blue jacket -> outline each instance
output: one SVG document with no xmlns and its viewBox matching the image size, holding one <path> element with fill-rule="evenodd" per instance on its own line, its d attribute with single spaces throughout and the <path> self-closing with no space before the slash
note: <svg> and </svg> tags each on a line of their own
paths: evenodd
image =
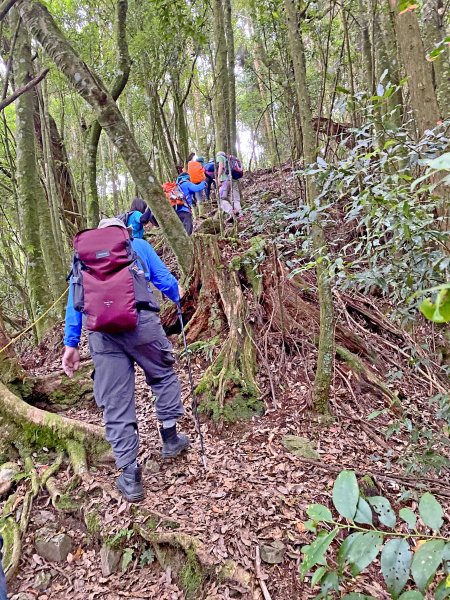
<svg viewBox="0 0 450 600">
<path fill-rule="evenodd" d="M 148 281 L 150 281 L 173 302 L 179 302 L 179 297 L 178 284 L 177 280 L 166 267 L 150 244 L 144 240 L 140 239 L 133 239 L 131 243 L 133 248 L 140 258 L 147 270 L 145 274 Z M 82 329 L 82 314 L 74 309 L 73 302 L 72 285 L 70 285 L 69 294 L 66 310 L 64 338 L 64 343 L 66 346 L 77 347 L 79 343 Z"/>
<path fill-rule="evenodd" d="M 204 169 L 206 177 L 208 177 L 214 179 L 215 169 L 215 165 L 214 161 L 209 161 L 211 162 L 206 163 L 204 167 Z"/>
<path fill-rule="evenodd" d="M 127 226 L 132 228 L 133 238 L 137 238 L 142 239 L 144 234 L 144 229 L 143 225 L 153 218 L 150 209 L 147 209 L 144 214 L 139 211 L 135 211 L 129 215 L 127 222 Z"/>
<path fill-rule="evenodd" d="M 2 551 L 3 541 L 1 535 L 0 538 L 0 600 L 7 600 L 7 596 L 6 581 L 2 566 Z"/>
<path fill-rule="evenodd" d="M 206 186 L 206 182 L 204 181 L 198 184 L 194 184 L 190 181 L 186 181 L 181 183 L 179 187 L 183 193 L 186 201 L 189 206 L 189 208 L 185 206 L 177 207 L 177 212 L 189 212 L 193 202 L 193 195 L 195 192 L 199 192 L 203 190 Z"/>
</svg>

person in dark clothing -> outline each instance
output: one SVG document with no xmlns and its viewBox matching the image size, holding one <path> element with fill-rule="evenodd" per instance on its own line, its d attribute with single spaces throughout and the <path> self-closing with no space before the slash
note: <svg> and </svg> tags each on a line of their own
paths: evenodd
<svg viewBox="0 0 450 600">
<path fill-rule="evenodd" d="M 192 235 L 193 230 L 192 209 L 194 198 L 194 193 L 202 191 L 205 187 L 205 180 L 198 184 L 193 184 L 190 180 L 189 173 L 185 172 L 177 177 L 176 183 L 181 190 L 184 196 L 184 204 L 176 207 L 176 211 L 188 235 Z"/>
<path fill-rule="evenodd" d="M 143 199 L 137 197 L 134 198 L 130 207 L 130 213 L 128 217 L 126 225 L 132 228 L 133 238 L 138 238 L 142 239 L 144 234 L 144 225 L 149 222 L 158 227 L 158 224 L 151 211 Z"/>
<path fill-rule="evenodd" d="M 2 565 L 2 554 L 3 540 L 1 534 L 0 537 L 0 600 L 7 600 L 7 595 L 6 580 Z"/>
<path fill-rule="evenodd" d="M 211 188 L 212 186 L 216 187 L 215 174 L 215 164 L 214 159 L 210 159 L 205 165 L 204 168 L 206 179 L 206 198 L 208 202 L 210 198 Z"/>
</svg>

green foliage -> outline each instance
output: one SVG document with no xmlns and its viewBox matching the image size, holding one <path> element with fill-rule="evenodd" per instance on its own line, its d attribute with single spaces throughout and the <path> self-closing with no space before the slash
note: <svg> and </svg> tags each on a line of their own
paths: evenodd
<svg viewBox="0 0 450 600">
<path fill-rule="evenodd" d="M 411 508 L 402 507 L 398 515 L 405 524 L 398 525 L 396 514 L 388 499 L 381 496 L 362 498 L 355 474 L 351 471 L 341 471 L 333 485 L 333 503 L 341 518 L 335 519 L 327 506 L 313 503 L 306 511 L 310 519 L 308 529 L 317 535 L 312 542 L 302 548 L 303 558 L 300 568 L 300 577 L 303 581 L 310 573 L 312 588 L 320 584 L 321 592 L 316 598 L 335 598 L 341 587 L 345 586 L 349 572 L 353 578 L 371 566 L 381 550 L 380 569 L 388 591 L 394 600 L 423 598 L 422 594 L 436 581 L 438 570 L 442 567 L 446 574 L 450 569 L 450 542 L 438 533 L 443 524 L 443 510 L 436 498 L 428 491 L 420 498 L 419 513 L 424 525 L 433 531 L 433 535 L 416 529 L 417 516 Z M 437 583 L 435 598 L 445 598 L 450 591 L 445 579 Z M 339 597 L 350 598 L 371 598 L 362 594 L 353 593 Z M 376 514 L 382 529 L 373 526 L 373 510 Z M 333 543 L 339 540 L 336 549 L 337 559 L 331 559 Z M 357 517 L 364 516 L 367 527 L 358 526 Z M 402 593 L 405 587 L 414 582 L 419 591 L 413 589 Z M 316 532 L 320 522 L 326 528 Z M 409 532 L 404 531 L 406 523 Z"/>
</svg>

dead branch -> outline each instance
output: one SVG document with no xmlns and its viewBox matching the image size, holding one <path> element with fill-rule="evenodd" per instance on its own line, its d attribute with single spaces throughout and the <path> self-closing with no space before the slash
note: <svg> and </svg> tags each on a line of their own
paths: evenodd
<svg viewBox="0 0 450 600">
<path fill-rule="evenodd" d="M 49 68 L 45 68 L 47 69 L 42 70 L 39 74 L 27 83 L 27 84 L 16 89 L 13 94 L 12 94 L 0 102 L 0 111 L 4 110 L 7 106 L 14 102 L 20 96 L 29 91 L 42 81 L 49 72 Z"/>
</svg>

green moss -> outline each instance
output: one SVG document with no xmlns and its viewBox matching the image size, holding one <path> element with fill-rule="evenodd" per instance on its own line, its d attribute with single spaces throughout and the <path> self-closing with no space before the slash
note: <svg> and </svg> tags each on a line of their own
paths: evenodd
<svg viewBox="0 0 450 600">
<path fill-rule="evenodd" d="M 61 438 L 51 427 L 36 425 L 30 422 L 26 422 L 22 424 L 22 432 L 25 443 L 38 446 L 38 447 L 55 448 L 61 448 Z M 51 416 L 57 417 L 57 415 L 53 415 Z"/>
<path fill-rule="evenodd" d="M 195 599 L 199 598 L 200 591 L 204 581 L 205 576 L 194 550 L 190 548 L 186 554 L 186 561 L 180 572 L 179 578 L 181 586 L 185 594 L 187 600 Z"/>
<path fill-rule="evenodd" d="M 100 519 L 97 513 L 94 511 L 89 513 L 85 514 L 85 522 L 87 530 L 91 535 L 95 535 L 101 532 L 101 524 Z"/>
<path fill-rule="evenodd" d="M 62 512 L 69 513 L 73 513 L 78 511 L 81 505 L 72 498 L 72 497 L 67 494 L 62 494 L 55 502 L 55 508 Z"/>
</svg>

